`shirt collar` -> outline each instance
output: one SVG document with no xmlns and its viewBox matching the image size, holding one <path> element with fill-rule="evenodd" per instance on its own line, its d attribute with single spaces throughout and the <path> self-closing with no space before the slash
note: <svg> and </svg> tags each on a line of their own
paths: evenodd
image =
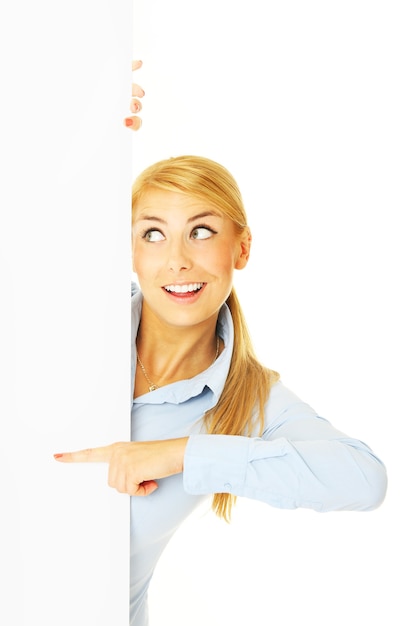
<svg viewBox="0 0 417 626">
<path fill-rule="evenodd" d="M 228 306 L 225 304 L 220 308 L 217 326 L 217 333 L 224 343 L 224 350 L 211 366 L 193 378 L 166 385 L 135 400 L 134 403 L 158 404 L 165 402 L 180 403 L 198 395 L 207 387 L 213 392 L 213 406 L 217 403 L 224 387 L 230 366 L 233 347 L 234 335 L 233 320 Z M 139 326 L 142 308 L 143 296 L 136 284 L 132 282 L 132 324 L 131 339 L 132 361 L 132 395 L 133 397 L 134 380 L 136 369 L 136 339 Z"/>
</svg>

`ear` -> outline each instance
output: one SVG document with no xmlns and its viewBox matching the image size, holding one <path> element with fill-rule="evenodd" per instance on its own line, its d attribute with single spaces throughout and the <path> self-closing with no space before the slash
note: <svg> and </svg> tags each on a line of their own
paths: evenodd
<svg viewBox="0 0 417 626">
<path fill-rule="evenodd" d="M 249 259 L 252 239 L 250 228 L 246 226 L 239 239 L 239 250 L 235 265 L 235 269 L 243 269 L 246 265 Z"/>
</svg>

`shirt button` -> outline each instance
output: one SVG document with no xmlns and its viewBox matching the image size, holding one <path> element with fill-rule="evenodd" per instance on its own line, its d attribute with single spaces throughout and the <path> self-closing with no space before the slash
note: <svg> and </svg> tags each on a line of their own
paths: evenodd
<svg viewBox="0 0 417 626">
<path fill-rule="evenodd" d="M 224 486 L 225 492 L 230 492 L 232 488 L 231 484 L 229 483 L 225 483 Z"/>
</svg>

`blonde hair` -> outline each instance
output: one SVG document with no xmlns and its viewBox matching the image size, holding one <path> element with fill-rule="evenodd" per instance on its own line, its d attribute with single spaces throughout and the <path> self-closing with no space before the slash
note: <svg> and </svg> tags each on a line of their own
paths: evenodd
<svg viewBox="0 0 417 626">
<path fill-rule="evenodd" d="M 207 432 L 211 434 L 248 436 L 262 433 L 264 425 L 264 408 L 272 384 L 280 378 L 278 373 L 265 367 L 257 360 L 243 313 L 234 288 L 233 287 L 226 303 L 230 310 L 234 327 L 234 343 L 230 367 L 224 388 L 216 406 L 205 413 L 204 420 Z M 141 195 L 150 188 L 180 192 L 203 200 L 215 206 L 234 223 L 237 233 L 241 233 L 247 225 L 246 214 L 238 185 L 228 170 L 221 165 L 207 158 L 196 156 L 180 156 L 161 161 L 149 167 L 140 174 L 134 182 L 132 196 L 132 226 L 136 220 L 136 209 Z M 216 493 L 213 497 L 212 507 L 217 515 L 229 522 L 232 506 L 237 498 L 230 493 Z"/>
</svg>

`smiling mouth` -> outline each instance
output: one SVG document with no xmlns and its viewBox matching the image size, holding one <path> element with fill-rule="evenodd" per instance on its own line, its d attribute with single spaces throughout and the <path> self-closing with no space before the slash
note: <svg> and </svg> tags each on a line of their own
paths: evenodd
<svg viewBox="0 0 417 626">
<path fill-rule="evenodd" d="M 183 285 L 175 284 L 167 285 L 162 288 L 169 293 L 177 295 L 191 294 L 199 292 L 203 288 L 206 283 L 190 283 L 188 284 L 181 284 Z"/>
</svg>

